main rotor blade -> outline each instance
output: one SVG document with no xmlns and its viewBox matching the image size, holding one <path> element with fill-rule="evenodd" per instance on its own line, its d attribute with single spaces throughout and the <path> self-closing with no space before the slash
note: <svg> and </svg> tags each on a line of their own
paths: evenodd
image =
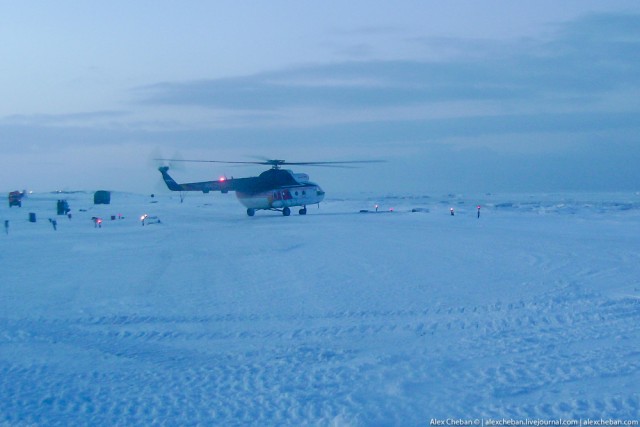
<svg viewBox="0 0 640 427">
<path fill-rule="evenodd" d="M 267 162 L 237 161 L 227 161 L 205 160 L 183 159 L 176 159 L 159 158 L 154 160 L 166 161 L 187 162 L 212 163 L 236 164 L 259 164 L 263 165 L 268 164 L 272 164 Z"/>
<path fill-rule="evenodd" d="M 386 162 L 383 160 L 362 160 L 358 161 L 334 161 L 312 162 L 284 162 L 284 164 L 291 165 L 300 165 L 321 166 L 327 165 L 348 164 L 374 163 L 381 163 Z"/>
<path fill-rule="evenodd" d="M 382 163 L 386 160 L 366 160 L 344 161 L 332 161 L 310 162 L 290 162 L 279 159 L 269 159 L 262 161 L 226 161 L 208 160 L 186 159 L 172 159 L 160 158 L 155 160 L 165 161 L 182 162 L 212 163 L 235 164 L 246 164 L 269 165 L 274 167 L 278 167 L 284 165 L 297 165 L 314 166 L 337 167 L 343 167 L 347 168 L 350 166 L 337 166 L 339 165 L 354 164 L 377 163 Z"/>
</svg>

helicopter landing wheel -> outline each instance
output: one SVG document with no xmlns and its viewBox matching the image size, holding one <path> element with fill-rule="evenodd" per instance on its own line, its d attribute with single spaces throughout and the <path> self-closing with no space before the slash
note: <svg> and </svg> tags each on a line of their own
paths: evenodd
<svg viewBox="0 0 640 427">
<path fill-rule="evenodd" d="M 305 215 L 307 214 L 307 210 L 306 207 L 301 209 L 300 208 L 299 213 L 301 215 Z"/>
<path fill-rule="evenodd" d="M 285 216 L 289 216 L 291 212 L 289 207 L 285 207 L 282 211 L 283 215 Z"/>
<path fill-rule="evenodd" d="M 255 215 L 255 209 L 252 208 L 248 208 L 247 211 L 247 215 L 251 217 Z"/>
</svg>

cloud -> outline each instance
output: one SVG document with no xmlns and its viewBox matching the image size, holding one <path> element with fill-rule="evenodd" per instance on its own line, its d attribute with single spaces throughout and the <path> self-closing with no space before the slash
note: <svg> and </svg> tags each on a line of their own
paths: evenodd
<svg viewBox="0 0 640 427">
<path fill-rule="evenodd" d="M 167 82 L 136 88 L 135 95 L 141 104 L 196 106 L 208 108 L 247 109 L 318 108 L 377 108 L 423 104 L 455 100 L 464 101 L 490 100 L 512 104 L 533 103 L 542 111 L 557 102 L 583 106 L 585 101 L 594 101 L 605 92 L 631 85 L 637 88 L 640 71 L 640 15 L 590 15 L 579 20 L 566 24 L 552 41 L 521 41 L 497 50 L 491 41 L 483 51 L 483 41 L 457 40 L 458 51 L 475 53 L 441 61 L 403 60 L 375 60 L 309 65 L 240 77 L 181 82 Z M 452 49 L 455 40 L 448 40 L 446 44 Z"/>
<path fill-rule="evenodd" d="M 132 91 L 133 101 L 125 111 L 109 111 L 59 115 L 13 116 L 0 120 L 0 125 L 15 132 L 21 126 L 80 126 L 124 132 L 134 131 L 146 135 L 163 132 L 237 135 L 242 139 L 248 134 L 295 134 L 332 135 L 332 140 L 347 139 L 354 135 L 364 135 L 367 140 L 428 141 L 456 138 L 472 138 L 477 145 L 479 138 L 512 134 L 590 132 L 637 128 L 638 105 L 636 96 L 640 91 L 640 15 L 591 14 L 560 26 L 551 40 L 520 41 L 497 48 L 492 41 L 483 49 L 483 40 L 459 40 L 460 51 L 474 50 L 475 55 L 463 55 L 439 61 L 407 60 L 376 60 L 307 65 L 244 76 L 180 82 L 164 82 L 138 87 Z M 456 41 L 449 39 L 446 44 L 453 45 Z"/>
<path fill-rule="evenodd" d="M 592 14 L 558 27 L 551 37 L 544 40 L 520 40 L 509 43 L 482 40 L 416 39 L 412 42 L 427 45 L 442 42 L 447 53 L 439 59 L 372 60 L 303 65 L 243 76 L 187 81 L 166 81 L 133 88 L 130 103 L 121 110 L 55 115 L 12 116 L 0 120 L 0 146 L 4 153 L 32 152 L 42 155 L 64 149 L 71 153 L 74 147 L 96 147 L 124 158 L 131 146 L 160 147 L 169 153 L 178 150 L 216 158 L 225 153 L 279 157 L 291 160 L 338 160 L 352 158 L 388 158 L 391 163 L 376 167 L 376 176 L 365 184 L 379 189 L 394 188 L 400 179 L 406 191 L 423 188 L 479 189 L 604 189 L 635 188 L 640 181 L 639 121 L 640 67 L 640 15 Z"/>
<path fill-rule="evenodd" d="M 640 20 L 640 16 L 636 14 L 604 13 L 592 13 L 565 24 L 564 24 L 560 31 L 561 36 L 560 39 L 565 40 L 572 41 L 577 44 L 603 43 L 607 44 L 618 43 L 638 43 L 640 40 L 640 28 L 638 24 Z"/>
<path fill-rule="evenodd" d="M 413 61 L 363 61 L 309 66 L 243 77 L 185 82 L 166 82 L 139 88 L 135 92 L 143 104 L 157 104 L 195 106 L 215 108 L 232 108 L 253 109 L 258 108 L 329 107 L 373 108 L 463 99 L 471 100 L 504 98 L 517 96 L 518 89 L 497 81 L 492 72 L 483 66 L 460 63 L 444 64 Z"/>
<path fill-rule="evenodd" d="M 130 113 L 123 111 L 97 111 L 95 112 L 72 113 L 66 114 L 50 114 L 12 115 L 0 119 L 0 125 L 17 126 L 79 126 L 92 127 L 103 123 L 122 119 L 127 117 Z"/>
</svg>

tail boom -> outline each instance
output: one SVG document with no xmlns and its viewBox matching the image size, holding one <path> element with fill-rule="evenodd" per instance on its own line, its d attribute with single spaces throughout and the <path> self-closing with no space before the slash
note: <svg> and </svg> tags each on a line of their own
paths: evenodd
<svg viewBox="0 0 640 427">
<path fill-rule="evenodd" d="M 233 180 L 210 181 L 189 183 L 178 183 L 168 174 L 169 166 L 163 166 L 158 168 L 158 169 L 162 175 L 164 182 L 171 191 L 200 191 L 204 193 L 207 193 L 211 191 L 220 191 L 224 193 L 230 191 L 235 191 L 236 189 Z"/>
</svg>

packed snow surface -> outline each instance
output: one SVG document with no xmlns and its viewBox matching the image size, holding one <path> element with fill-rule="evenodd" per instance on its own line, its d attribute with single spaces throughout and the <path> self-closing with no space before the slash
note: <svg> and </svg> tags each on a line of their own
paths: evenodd
<svg viewBox="0 0 640 427">
<path fill-rule="evenodd" d="M 189 194 L 182 204 L 178 195 L 145 196 L 113 192 L 110 205 L 94 205 L 92 192 L 33 194 L 23 200 L 23 208 L 0 206 L 0 218 L 5 225 L 0 243 L 0 425 L 382 425 L 427 426 L 431 419 L 639 419 L 640 398 L 640 194 L 352 196 L 309 207 L 307 216 L 260 211 L 251 219 L 231 194 Z M 56 200 L 67 199 L 73 218 L 56 215 Z M 161 221 L 142 226 L 144 213 Z M 37 222 L 28 222 L 29 212 L 36 214 Z M 103 219 L 99 229 L 93 218 Z"/>
</svg>

